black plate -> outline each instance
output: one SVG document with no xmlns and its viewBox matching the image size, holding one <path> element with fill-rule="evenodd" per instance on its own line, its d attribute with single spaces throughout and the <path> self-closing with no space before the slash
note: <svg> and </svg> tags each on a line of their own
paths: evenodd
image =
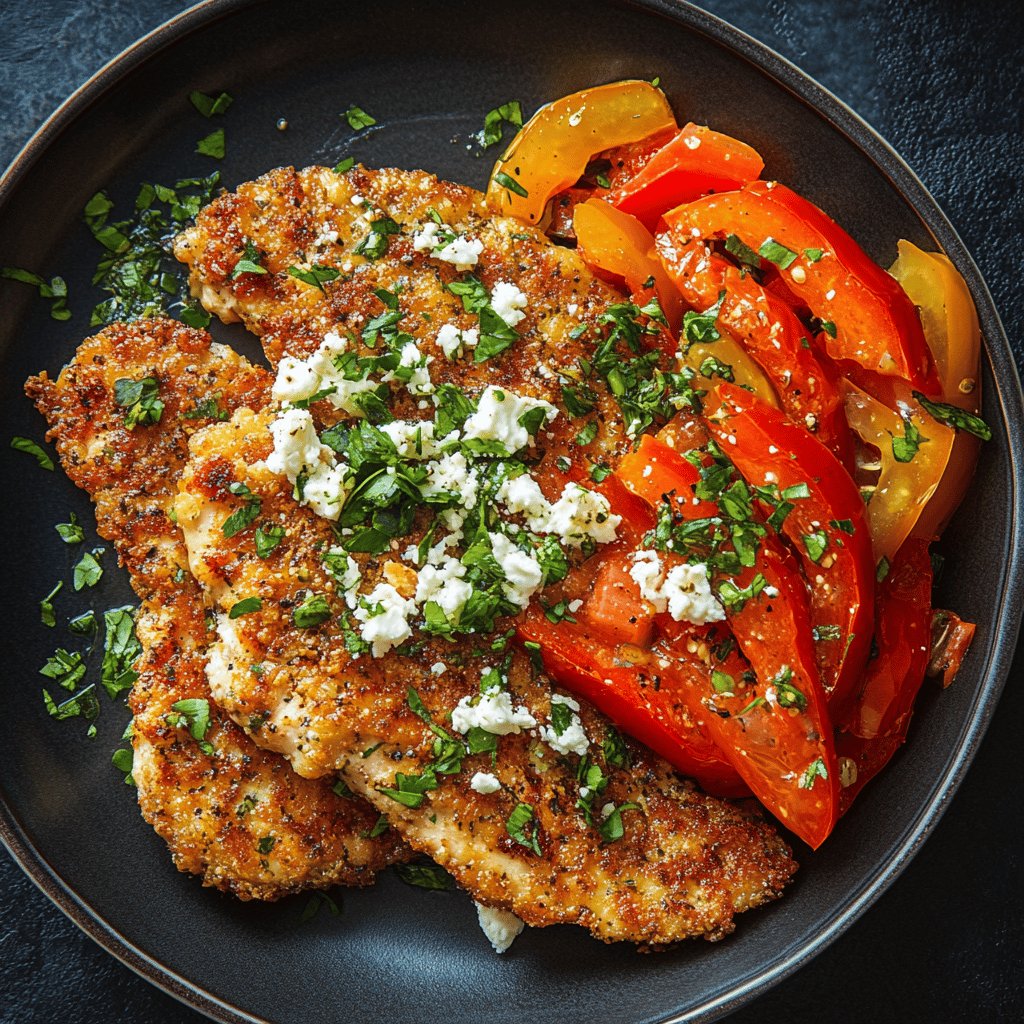
<svg viewBox="0 0 1024 1024">
<path fill-rule="evenodd" d="M 332 1020 L 351 1015 L 393 1020 L 710 1020 L 789 972 L 849 925 L 901 870 L 940 814 L 973 754 L 1010 666 L 1024 587 L 1018 470 L 1010 441 L 1024 438 L 1020 391 L 1009 350 L 985 286 L 949 224 L 904 164 L 842 105 L 774 54 L 698 10 L 669 4 L 550 4 L 526 0 L 483 17 L 478 5 L 451 2 L 273 5 L 229 1 L 204 5 L 144 40 L 69 101 L 36 137 L 0 185 L 0 250 L 7 261 L 66 274 L 77 316 L 61 325 L 18 287 L 5 288 L 0 337 L 0 439 L 21 433 L 41 438 L 42 425 L 20 394 L 21 381 L 42 366 L 56 371 L 87 331 L 85 295 L 97 252 L 79 217 L 85 199 L 102 186 L 123 206 L 140 182 L 208 172 L 213 163 L 192 153 L 196 140 L 213 128 L 186 104 L 188 90 L 229 88 L 238 99 L 223 122 L 229 138 L 224 177 L 230 186 L 279 163 L 332 162 L 348 152 L 371 165 L 419 166 L 473 184 L 483 184 L 491 162 L 466 146 L 486 110 L 514 96 L 528 107 L 595 81 L 659 75 L 678 113 L 747 139 L 767 157 L 768 169 L 826 208 L 885 264 L 900 236 L 945 248 L 973 288 L 987 342 L 984 412 L 996 433 L 983 458 L 971 503 L 946 534 L 946 602 L 980 625 L 974 647 L 956 688 L 924 696 L 907 747 L 886 775 L 886 786 L 870 787 L 821 853 L 799 852 L 804 868 L 784 901 L 741 919 L 737 935 L 720 945 L 692 944 L 665 956 L 640 959 L 626 947 L 603 947 L 570 927 L 527 932 L 504 960 L 490 954 L 465 897 L 412 892 L 390 876 L 368 893 L 345 893 L 345 915 L 296 926 L 303 900 L 273 907 L 243 906 L 179 875 L 106 761 L 127 716 L 106 705 L 97 741 L 86 741 L 83 724 L 52 722 L 36 700 L 38 667 L 61 638 L 39 626 L 36 600 L 67 570 L 72 558 L 51 529 L 72 510 L 90 524 L 89 502 L 62 477 L 45 475 L 21 454 L 0 450 L 0 475 L 10 495 L 5 586 L 5 751 L 0 766 L 0 835 L 31 876 L 90 935 L 142 974 L 219 1020 Z M 131 595 L 120 574 L 109 570 L 98 592 L 62 601 L 63 613 L 127 602 Z M 354 139 L 337 114 L 354 102 L 375 114 L 381 125 Z"/>
</svg>

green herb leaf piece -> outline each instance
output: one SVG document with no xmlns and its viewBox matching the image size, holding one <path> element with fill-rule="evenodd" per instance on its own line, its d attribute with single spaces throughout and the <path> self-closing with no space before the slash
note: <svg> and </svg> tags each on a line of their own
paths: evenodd
<svg viewBox="0 0 1024 1024">
<path fill-rule="evenodd" d="M 231 608 L 229 612 L 229 619 L 233 620 L 245 615 L 258 611 L 262 608 L 262 600 L 258 597 L 249 597 L 235 603 Z"/>
<path fill-rule="evenodd" d="M 286 532 L 284 527 L 273 523 L 267 523 L 256 528 L 254 538 L 256 553 L 259 558 L 266 559 L 276 549 L 283 539 Z"/>
<path fill-rule="evenodd" d="M 139 674 L 134 668 L 135 663 L 142 652 L 142 648 L 135 634 L 134 625 L 134 610 L 128 606 L 108 610 L 104 612 L 105 635 L 101 672 L 101 683 L 111 699 L 115 699 L 134 684 Z"/>
<path fill-rule="evenodd" d="M 509 124 L 518 129 L 523 125 L 522 111 L 519 101 L 509 101 L 490 111 L 485 115 L 484 126 L 478 137 L 481 147 L 485 149 L 501 141 L 503 124 Z"/>
<path fill-rule="evenodd" d="M 992 437 L 991 428 L 978 416 L 951 404 L 931 401 L 919 392 L 914 391 L 913 396 L 925 410 L 935 419 L 957 430 L 962 430 L 975 436 L 984 441 L 989 441 Z"/>
<path fill-rule="evenodd" d="M 209 118 L 225 112 L 233 102 L 233 98 L 226 92 L 222 92 L 215 98 L 195 89 L 189 95 L 190 102 L 204 117 Z"/>
<path fill-rule="evenodd" d="M 785 270 L 796 260 L 797 254 L 769 236 L 760 246 L 758 252 L 760 256 L 775 264 L 781 269 Z"/>
<path fill-rule="evenodd" d="M 208 156 L 217 159 L 223 159 L 226 150 L 225 143 L 225 133 L 223 127 L 212 132 L 200 140 L 197 144 L 195 152 L 199 154 Z"/>
<path fill-rule="evenodd" d="M 506 825 L 506 831 L 516 843 L 530 850 L 538 856 L 542 855 L 538 837 L 539 826 L 534 817 L 534 809 L 532 805 L 519 802 L 507 820 Z"/>
<path fill-rule="evenodd" d="M 395 864 L 394 869 L 399 878 L 408 885 L 434 891 L 445 891 L 453 888 L 454 882 L 450 875 L 436 864 L 428 863 L 413 864 Z"/>
<path fill-rule="evenodd" d="M 303 629 L 312 628 L 328 620 L 331 616 L 331 611 L 326 596 L 322 594 L 309 594 L 293 611 L 293 621 L 296 626 Z"/>
<path fill-rule="evenodd" d="M 73 588 L 77 592 L 87 587 L 93 587 L 99 582 L 103 574 L 103 569 L 96 556 L 102 553 L 103 548 L 98 548 L 93 551 L 84 553 L 79 561 L 73 568 Z"/>
<path fill-rule="evenodd" d="M 69 523 L 56 523 L 55 528 L 63 541 L 69 545 L 81 543 L 85 540 L 84 530 L 79 523 L 75 514 L 71 513 Z"/>
<path fill-rule="evenodd" d="M 336 280 L 340 275 L 340 271 L 335 268 L 313 263 L 308 270 L 295 266 L 290 266 L 288 270 L 289 275 L 305 283 L 316 287 L 325 294 L 324 284 Z"/>
<path fill-rule="evenodd" d="M 54 469 L 54 462 L 48 453 L 38 444 L 34 441 L 25 437 L 16 436 L 12 438 L 10 446 L 14 449 L 31 455 L 36 459 L 37 463 L 41 468 L 51 471 Z"/>
<path fill-rule="evenodd" d="M 152 377 L 146 377 L 136 381 L 126 378 L 121 378 L 115 381 L 114 398 L 117 405 L 128 410 L 125 417 L 125 425 L 130 431 L 140 425 L 151 425 L 160 421 L 165 405 L 158 397 L 159 387 L 157 380 Z"/>
<path fill-rule="evenodd" d="M 353 105 L 348 108 L 342 116 L 346 119 L 350 127 L 354 131 L 359 131 L 363 129 L 377 124 L 376 119 L 371 116 L 358 106 Z"/>
<path fill-rule="evenodd" d="M 529 192 L 514 178 L 503 171 L 494 174 L 494 181 L 505 189 L 518 195 L 523 198 L 528 198 Z"/>
</svg>

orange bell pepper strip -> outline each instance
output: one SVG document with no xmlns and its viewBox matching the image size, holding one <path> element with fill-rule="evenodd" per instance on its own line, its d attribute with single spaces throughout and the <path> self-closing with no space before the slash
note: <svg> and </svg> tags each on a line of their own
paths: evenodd
<svg viewBox="0 0 1024 1024">
<path fill-rule="evenodd" d="M 706 239 L 736 237 L 743 245 L 788 273 L 787 284 L 821 322 L 820 338 L 833 358 L 850 361 L 876 373 L 903 378 L 928 395 L 938 394 L 939 382 L 916 309 L 899 284 L 866 255 L 855 241 L 816 206 L 778 182 L 754 181 L 735 191 L 708 196 L 683 205 L 665 214 L 665 224 L 679 236 Z"/>
<path fill-rule="evenodd" d="M 770 521 L 787 538 L 800 559 L 810 588 L 810 607 L 818 665 L 831 709 L 843 709 L 852 698 L 870 653 L 874 619 L 875 565 L 863 501 L 855 483 L 840 463 L 812 435 L 741 388 L 722 383 L 716 391 L 717 408 L 707 403 L 707 426 L 723 450 L 752 488 L 767 488 L 771 501 L 764 510 Z"/>
<path fill-rule="evenodd" d="M 616 146 L 634 142 L 676 126 L 675 118 L 664 94 L 648 82 L 629 80 L 586 89 L 546 104 L 529 120 L 495 164 L 486 193 L 488 206 L 496 214 L 513 216 L 534 225 L 541 224 L 547 203 L 552 196 L 578 181 L 593 155 Z"/>
<path fill-rule="evenodd" d="M 574 207 L 573 221 L 578 250 L 588 265 L 625 282 L 626 290 L 634 294 L 647 287 L 646 282 L 653 279 L 653 286 L 672 334 L 678 335 L 682 320 L 682 298 L 657 257 L 654 238 L 638 220 L 617 210 L 601 199 L 591 199 Z"/>
<path fill-rule="evenodd" d="M 662 214 L 682 203 L 691 201 L 711 192 L 731 191 L 760 176 L 765 162 L 752 147 L 738 140 L 691 122 L 684 126 L 675 137 L 654 154 L 634 176 L 615 185 L 607 197 L 608 201 L 622 211 L 635 217 L 649 229 L 653 230 Z"/>
</svg>

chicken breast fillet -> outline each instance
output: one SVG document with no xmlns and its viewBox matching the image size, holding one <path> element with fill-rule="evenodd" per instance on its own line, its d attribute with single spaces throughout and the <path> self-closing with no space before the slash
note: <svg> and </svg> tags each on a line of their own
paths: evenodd
<svg viewBox="0 0 1024 1024">
<path fill-rule="evenodd" d="M 135 624 L 143 650 L 130 703 L 134 714 L 134 774 L 142 813 L 167 843 L 178 869 L 202 876 L 204 884 L 227 890 L 242 898 L 274 899 L 303 888 L 369 884 L 377 871 L 406 852 L 394 833 L 367 839 L 379 815 L 362 801 L 335 795 L 330 777 L 312 781 L 296 775 L 283 758 L 257 748 L 210 700 L 204 662 L 211 637 L 201 593 L 190 573 L 181 535 L 169 515 L 191 433 L 243 406 L 258 407 L 266 401 L 268 375 L 221 345 L 211 345 L 209 336 L 169 320 L 111 326 L 84 344 L 54 382 L 45 373 L 31 379 L 25 389 L 46 418 L 66 472 L 96 503 L 99 533 L 113 542 L 142 602 Z M 157 383 L 163 410 L 158 423 L 125 428 L 126 408 L 114 397 L 117 380 L 140 381 L 150 376 Z M 202 750 L 173 704 L 191 699 L 207 702 L 211 719 Z"/>
<path fill-rule="evenodd" d="M 268 467 L 278 407 L 245 411 L 195 434 L 177 508 L 194 573 L 216 605 L 219 642 L 211 650 L 208 675 L 216 701 L 262 746 L 285 755 L 310 778 L 341 770 L 351 787 L 384 812 L 410 845 L 434 858 L 480 901 L 538 925 L 579 923 L 601 938 L 662 946 L 690 936 L 720 937 L 732 930 L 734 913 L 777 897 L 795 868 L 784 842 L 756 813 L 702 794 L 652 755 L 632 746 L 630 760 L 604 753 L 610 725 L 582 703 L 572 721 L 573 749 L 557 738 L 556 716 L 567 722 L 566 701 L 521 651 L 506 647 L 509 618 L 487 636 L 414 634 L 408 644 L 372 658 L 353 631 L 350 615 L 368 620 L 382 612 L 369 595 L 384 584 L 409 596 L 417 577 L 401 549 L 424 538 L 431 515 L 422 507 L 402 539 L 370 554 L 353 545 L 358 594 L 326 559 L 348 535 L 309 508 L 301 472 L 293 483 Z M 550 403 L 551 415 L 520 454 L 549 503 L 630 447 L 624 416 L 609 388 L 582 379 L 595 345 L 622 321 L 621 297 L 591 275 L 579 257 L 517 222 L 488 216 L 478 193 L 419 172 L 353 170 L 345 175 L 316 168 L 275 171 L 213 202 L 178 241 L 175 253 L 190 265 L 193 291 L 225 320 L 239 319 L 261 336 L 267 355 L 280 367 L 277 395 L 298 398 L 294 381 L 310 376 L 298 362 L 316 353 L 330 336 L 334 353 L 372 361 L 398 338 L 417 352 L 418 384 L 393 374 L 380 407 L 359 409 L 379 422 L 431 420 L 444 385 L 480 403 L 487 391 Z M 465 711 L 484 699 L 507 710 L 490 752 L 463 746 Z M 512 343 L 484 356 L 485 315 L 465 299 L 475 291 L 515 329 Z M 344 403 L 309 395 L 317 427 L 338 422 Z M 256 554 L 254 528 L 282 530 L 280 542 L 265 559 Z M 634 309 L 626 314 L 634 331 L 656 330 Z M 444 327 L 460 332 L 462 345 L 445 345 Z M 576 542 L 569 559 L 578 566 L 587 547 Z"/>
</svg>

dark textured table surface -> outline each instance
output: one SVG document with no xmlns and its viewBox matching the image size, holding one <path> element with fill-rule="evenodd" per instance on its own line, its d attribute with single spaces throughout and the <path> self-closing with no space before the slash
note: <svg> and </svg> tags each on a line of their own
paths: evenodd
<svg viewBox="0 0 1024 1024">
<path fill-rule="evenodd" d="M 982 268 L 1018 357 L 1024 363 L 1024 288 L 1021 284 L 1024 202 L 1018 171 L 1024 163 L 1024 6 L 1017 0 L 860 0 L 852 4 L 831 0 L 709 0 L 703 6 L 776 49 L 823 83 L 880 131 L 908 161 L 943 206 Z M 1024 718 L 1024 650 L 1020 648 L 1007 691 L 971 771 L 939 826 L 904 875 L 850 931 L 794 976 L 728 1019 L 734 1024 L 783 1019 L 792 1024 L 872 1021 L 876 1023 L 1024 1021 L 1024 887 L 1021 883 L 1024 806 L 1020 788 L 1020 723 Z M 5 1024 L 140 1022 L 151 1024 L 197 1024 L 202 1018 L 134 975 L 85 937 L 0 852 L 0 1023 Z M 109 58 L 185 6 L 177 0 L 7 0 L 0 8 L 0 167 L 8 162 L 52 109 Z"/>
</svg>

